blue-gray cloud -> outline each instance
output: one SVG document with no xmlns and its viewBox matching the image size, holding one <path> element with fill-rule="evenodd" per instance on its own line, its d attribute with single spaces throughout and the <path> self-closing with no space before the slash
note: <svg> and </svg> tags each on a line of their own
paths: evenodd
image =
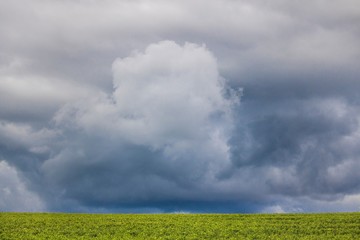
<svg viewBox="0 0 360 240">
<path fill-rule="evenodd" d="M 303 3 L 281 1 L 232 1 L 228 0 L 204 1 L 109 1 L 101 2 L 92 1 L 29 1 L 25 4 L 15 1 L 0 3 L 0 165 L 1 191 L 8 193 L 0 197 L 0 203 L 7 210 L 120 211 L 330 211 L 358 211 L 359 187 L 359 102 L 360 10 L 355 0 L 327 2 L 320 0 Z M 32 210 L 20 200 L 24 196 L 29 196 L 37 207 Z"/>
</svg>

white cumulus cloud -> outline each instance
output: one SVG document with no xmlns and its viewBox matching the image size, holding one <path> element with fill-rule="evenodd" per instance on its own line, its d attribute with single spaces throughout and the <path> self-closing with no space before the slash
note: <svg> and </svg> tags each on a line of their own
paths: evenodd
<svg viewBox="0 0 360 240">
<path fill-rule="evenodd" d="M 180 197 L 190 200 L 201 198 L 200 191 L 206 192 L 215 183 L 217 174 L 231 164 L 228 143 L 230 130 L 232 129 L 232 108 L 240 101 L 233 91 L 226 91 L 224 81 L 218 72 L 216 59 L 205 46 L 187 43 L 182 46 L 172 41 L 163 41 L 148 46 L 144 52 L 136 51 L 126 58 L 117 58 L 113 64 L 114 90 L 110 95 L 102 93 L 74 104 L 69 104 L 62 108 L 55 117 L 56 126 L 66 136 L 66 141 L 59 152 L 43 164 L 42 169 L 47 177 L 73 198 L 82 198 L 85 193 L 87 200 L 108 201 L 127 201 L 131 199 L 136 202 L 146 199 L 155 199 L 161 201 L 168 198 Z M 107 177 L 102 176 L 101 169 L 111 169 Z M 99 174 L 87 176 L 90 167 Z M 90 187 L 98 192 L 96 197 L 90 195 Z"/>
<path fill-rule="evenodd" d="M 7 164 L 5 161 L 0 161 L 0 211 L 45 211 L 45 205 L 41 199 L 33 192 L 28 189 L 25 182 L 21 180 L 21 179 L 16 169 Z"/>
</svg>

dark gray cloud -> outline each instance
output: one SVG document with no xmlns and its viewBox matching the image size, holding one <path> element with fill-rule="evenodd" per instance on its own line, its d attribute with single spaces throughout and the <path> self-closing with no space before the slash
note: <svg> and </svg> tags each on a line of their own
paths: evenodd
<svg viewBox="0 0 360 240">
<path fill-rule="evenodd" d="M 108 211 L 135 211 L 139 212 L 170 211 L 240 211 L 244 212 L 275 211 L 356 211 L 359 206 L 359 146 L 360 142 L 359 111 L 360 6 L 355 0 L 290 2 L 286 1 L 232 1 L 228 0 L 204 1 L 118 1 L 1 1 L 0 6 L 0 189 L 0 208 L 7 210 Z M 30 198 L 34 208 L 20 199 Z M 236 103 L 242 90 L 241 104 Z"/>
<path fill-rule="evenodd" d="M 262 113 L 261 117 L 251 113 L 246 115 L 246 103 L 243 104 L 243 110 L 238 113 L 245 117 L 239 117 L 243 120 L 239 125 L 238 135 L 233 137 L 232 143 L 233 163 L 239 168 L 247 166 L 271 168 L 276 167 L 279 171 L 279 178 L 269 179 L 267 183 L 273 192 L 277 192 L 281 194 L 300 195 L 312 195 L 320 197 L 324 195 L 348 194 L 358 191 L 353 173 L 344 174 L 345 169 L 334 172 L 344 164 L 353 166 L 357 170 L 356 163 L 359 152 L 357 147 L 358 141 L 356 136 L 358 131 L 358 107 L 338 99 L 294 101 L 285 103 L 278 103 L 274 106 L 265 105 L 267 109 L 262 111 L 262 107 L 257 107 Z M 281 176 L 288 176 L 290 171 L 292 181 L 288 181 Z M 343 177 L 338 178 L 334 176 L 338 174 Z M 273 108 L 269 113 L 268 108 Z"/>
</svg>

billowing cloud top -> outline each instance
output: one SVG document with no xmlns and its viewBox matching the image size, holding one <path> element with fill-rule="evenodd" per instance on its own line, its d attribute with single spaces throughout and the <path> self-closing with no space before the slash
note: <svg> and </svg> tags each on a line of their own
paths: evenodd
<svg viewBox="0 0 360 240">
<path fill-rule="evenodd" d="M 359 170 L 360 114 L 359 108 L 360 6 L 356 1 L 312 1 L 301 3 L 282 1 L 233 1 L 229 0 L 203 1 L 108 1 L 95 1 L 4 1 L 0 4 L 0 208 L 5 211 L 56 211 L 145 212 L 182 211 L 209 212 L 356 211 L 360 206 Z"/>
</svg>

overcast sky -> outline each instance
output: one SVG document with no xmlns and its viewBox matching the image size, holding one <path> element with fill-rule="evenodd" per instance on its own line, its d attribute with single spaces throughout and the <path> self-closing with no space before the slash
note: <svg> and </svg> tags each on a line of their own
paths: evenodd
<svg viewBox="0 0 360 240">
<path fill-rule="evenodd" d="M 1 0 L 0 5 L 0 211 L 131 212 L 289 212 L 360 211 L 360 4 L 358 0 L 267 1 L 263 0 L 119 0 Z"/>
</svg>

